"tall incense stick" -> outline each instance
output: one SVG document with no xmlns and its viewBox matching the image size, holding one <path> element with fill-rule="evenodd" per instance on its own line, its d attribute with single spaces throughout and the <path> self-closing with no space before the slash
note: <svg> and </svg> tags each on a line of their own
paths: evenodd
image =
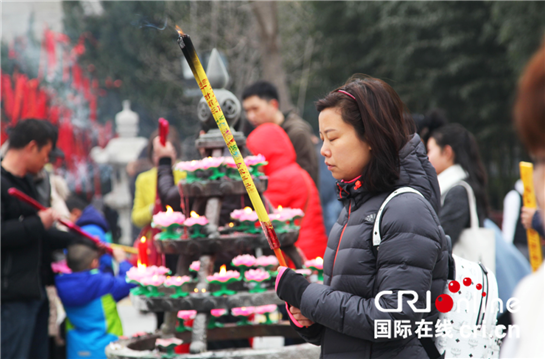
<svg viewBox="0 0 545 359">
<path fill-rule="evenodd" d="M 523 206 L 530 208 L 537 208 L 533 182 L 533 164 L 528 162 L 520 162 L 520 172 L 522 181 L 524 186 L 523 201 Z M 533 229 L 527 229 L 527 237 L 530 263 L 534 272 L 538 269 L 542 262 L 543 258 L 539 234 Z"/>
<path fill-rule="evenodd" d="M 249 172 L 245 164 L 242 156 L 219 104 L 210 85 L 206 74 L 204 70 L 189 36 L 183 33 L 181 29 L 177 26 L 176 28 L 179 34 L 178 43 L 189 65 L 218 126 L 220 130 L 229 151 L 233 157 L 250 199 L 258 216 L 261 225 L 270 247 L 274 252 L 281 266 L 286 266 L 285 260 L 280 249 L 280 244 L 269 217 Z"/>
</svg>

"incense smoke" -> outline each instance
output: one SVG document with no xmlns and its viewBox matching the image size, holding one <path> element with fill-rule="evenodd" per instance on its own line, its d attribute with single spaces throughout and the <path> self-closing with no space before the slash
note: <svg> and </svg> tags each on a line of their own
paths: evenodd
<svg viewBox="0 0 545 359">
<path fill-rule="evenodd" d="M 148 27 L 153 28 L 160 31 L 165 30 L 167 26 L 167 18 L 164 19 L 164 24 L 160 27 L 150 22 L 143 16 L 131 22 L 131 25 L 136 26 L 140 28 Z"/>
</svg>

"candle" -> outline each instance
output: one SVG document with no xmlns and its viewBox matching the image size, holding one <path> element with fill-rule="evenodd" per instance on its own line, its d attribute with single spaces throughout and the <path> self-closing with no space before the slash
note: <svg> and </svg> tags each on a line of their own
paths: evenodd
<svg viewBox="0 0 545 359">
<path fill-rule="evenodd" d="M 224 327 L 224 324 L 217 322 L 216 319 L 226 314 L 227 314 L 227 310 L 222 308 L 218 309 L 212 309 L 211 312 L 211 316 L 209 319 L 208 325 L 208 329 L 220 328 Z"/>
<path fill-rule="evenodd" d="M 212 293 L 213 296 L 230 295 L 236 294 L 236 291 L 227 289 L 227 284 L 235 281 L 239 280 L 240 276 L 239 272 L 234 270 L 226 271 L 226 266 L 222 265 L 220 268 L 220 272 L 213 275 L 207 277 L 207 280 L 211 283 L 220 284 L 220 290 Z"/>
<path fill-rule="evenodd" d="M 177 313 L 177 317 L 179 318 L 179 324 L 175 331 L 179 332 L 192 331 L 191 324 L 192 326 L 192 321 L 191 319 L 195 318 L 197 314 L 196 310 L 182 310 Z"/>
<path fill-rule="evenodd" d="M 317 258 L 313 260 L 309 260 L 305 262 L 305 266 L 308 268 L 319 271 L 318 272 L 318 280 L 323 281 L 323 260 L 321 257 L 317 257 Z"/>
<path fill-rule="evenodd" d="M 305 266 L 312 269 L 319 270 L 323 270 L 323 259 L 320 257 L 315 258 L 317 259 L 312 260 L 308 260 L 305 262 Z"/>
<path fill-rule="evenodd" d="M 270 274 L 266 271 L 259 269 L 253 270 L 251 269 L 245 273 L 245 277 L 246 281 L 255 283 L 255 285 L 248 291 L 251 293 L 260 293 L 266 291 L 267 289 L 263 287 L 261 283 L 266 280 L 270 278 Z"/>
<path fill-rule="evenodd" d="M 240 307 L 236 308 L 232 308 L 231 312 L 232 312 L 233 316 L 240 317 L 241 320 L 236 324 L 238 325 L 247 325 L 251 324 L 248 321 L 248 316 L 254 314 L 255 308 L 253 307 Z"/>
<path fill-rule="evenodd" d="M 266 165 L 267 163 L 266 159 L 263 155 L 259 154 L 256 156 L 248 156 L 244 158 L 244 161 L 247 166 L 255 166 Z"/>
<path fill-rule="evenodd" d="M 190 266 L 190 271 L 198 272 L 200 269 L 200 261 L 193 261 Z"/>
<path fill-rule="evenodd" d="M 208 224 L 208 222 L 207 218 L 203 216 L 199 216 L 195 211 L 191 211 L 190 216 L 190 218 L 186 219 L 183 224 L 185 226 L 192 227 L 190 226 L 198 225 L 203 226 L 207 224 Z"/>
<path fill-rule="evenodd" d="M 142 236 L 139 243 L 138 244 L 138 261 L 141 265 L 145 266 L 149 265 L 147 250 L 147 244 L 146 237 Z"/>
<path fill-rule="evenodd" d="M 188 276 L 177 276 L 175 277 L 167 277 L 164 283 L 165 288 L 166 287 L 174 287 L 176 291 L 175 294 L 171 294 L 171 298 L 179 298 L 184 297 L 189 295 L 189 293 L 187 292 L 183 292 L 182 289 L 182 285 L 185 283 L 190 281 L 192 279 Z"/>
<path fill-rule="evenodd" d="M 273 312 L 277 310 L 277 305 L 273 304 L 269 305 L 267 305 L 259 306 L 255 307 L 255 313 L 258 314 L 262 314 L 269 313 Z"/>
<path fill-rule="evenodd" d="M 187 320 L 195 318 L 197 314 L 197 311 L 195 310 L 181 310 L 177 313 L 177 317 L 184 320 Z"/>
<path fill-rule="evenodd" d="M 232 314 L 235 316 L 248 316 L 255 313 L 255 307 L 238 307 L 236 308 L 232 308 Z"/>
<path fill-rule="evenodd" d="M 154 274 L 153 276 L 149 276 L 144 278 L 141 280 L 141 284 L 149 289 L 149 292 L 144 294 L 146 296 L 151 297 L 155 297 L 162 296 L 165 294 L 163 293 L 158 291 L 157 287 L 163 284 L 165 280 L 165 276 Z"/>
<path fill-rule="evenodd" d="M 171 207 L 167 205 L 166 208 L 167 208 L 166 212 L 159 212 L 153 216 L 153 223 L 155 227 L 159 227 L 166 228 L 173 224 L 181 225 L 184 224 L 185 216 L 180 212 L 174 211 Z"/>
<path fill-rule="evenodd" d="M 226 271 L 226 267 L 227 266 L 223 265 L 220 267 L 220 271 L 219 273 L 217 272 L 212 275 L 207 277 L 208 281 L 211 282 L 221 282 L 223 283 L 235 278 L 239 278 L 241 274 L 237 271 L 232 270 Z"/>
<path fill-rule="evenodd" d="M 251 269 L 245 273 L 245 276 L 246 280 L 251 281 L 261 282 L 270 278 L 270 274 L 268 272 L 261 269 Z"/>
<path fill-rule="evenodd" d="M 201 167 L 202 169 L 215 168 L 219 167 L 223 164 L 224 160 L 224 157 L 207 157 L 200 161 L 201 163 Z"/>
<path fill-rule="evenodd" d="M 232 263 L 233 265 L 239 267 L 237 266 L 249 267 L 253 266 L 256 261 L 256 258 L 252 255 L 244 254 L 246 255 L 240 255 L 234 258 L 233 257 Z"/>
<path fill-rule="evenodd" d="M 167 277 L 165 281 L 164 280 L 164 285 L 167 287 L 181 286 L 182 285 L 185 283 L 190 281 L 190 277 L 188 276 L 178 276 L 174 277 Z"/>
<path fill-rule="evenodd" d="M 180 339 L 174 337 L 172 338 L 164 339 L 158 338 L 155 343 L 157 347 L 162 348 L 163 348 L 168 352 L 163 356 L 166 358 L 172 358 L 176 355 L 174 349 L 177 346 L 183 343 L 184 342 Z"/>
<path fill-rule="evenodd" d="M 278 265 L 278 261 L 276 257 L 272 255 L 270 256 L 261 256 L 257 258 L 255 262 L 255 266 L 262 267 L 266 267 L 264 268 L 276 266 Z"/>
<path fill-rule="evenodd" d="M 220 309 L 212 309 L 211 311 L 211 315 L 215 317 L 219 317 L 226 314 L 227 312 L 227 310 L 223 308 L 218 308 Z"/>
</svg>

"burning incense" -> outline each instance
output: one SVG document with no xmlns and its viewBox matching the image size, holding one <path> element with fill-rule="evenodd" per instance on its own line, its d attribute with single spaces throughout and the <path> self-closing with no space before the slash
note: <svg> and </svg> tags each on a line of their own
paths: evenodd
<svg viewBox="0 0 545 359">
<path fill-rule="evenodd" d="M 254 208 L 258 215 L 259 220 L 270 247 L 274 252 L 279 261 L 280 265 L 287 266 L 282 254 L 279 241 L 257 190 L 245 163 L 227 122 L 208 80 L 207 76 L 204 70 L 189 36 L 185 34 L 177 25 L 176 28 L 179 34 L 178 43 L 189 65 L 218 126 L 221 132 L 227 146 L 235 162 Z"/>
</svg>

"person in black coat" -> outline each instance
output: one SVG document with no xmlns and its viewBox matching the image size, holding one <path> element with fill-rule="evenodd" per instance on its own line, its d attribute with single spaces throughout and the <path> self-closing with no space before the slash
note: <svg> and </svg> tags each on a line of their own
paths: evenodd
<svg viewBox="0 0 545 359">
<path fill-rule="evenodd" d="M 2 358 L 22 359 L 27 358 L 42 358 L 48 356 L 48 327 L 49 305 L 45 291 L 45 286 L 51 277 L 51 250 L 65 248 L 76 237 L 72 234 L 56 230 L 52 226 L 59 216 L 50 208 L 40 211 L 8 194 L 8 189 L 14 187 L 37 200 L 39 196 L 32 176 L 40 171 L 48 161 L 50 151 L 55 147 L 56 136 L 45 121 L 30 119 L 19 122 L 9 133 L 9 148 L 2 161 L 1 176 L 1 293 L 1 336 Z"/>
<path fill-rule="evenodd" d="M 276 283 L 277 295 L 286 302 L 293 326 L 305 341 L 321 346 L 321 358 L 427 358 L 428 354 L 417 336 L 417 324 L 424 320 L 431 323 L 431 329 L 439 314 L 435 306 L 435 300 L 443 291 L 447 280 L 449 255 L 447 241 L 436 213 L 440 207 L 440 194 L 435 170 L 428 161 L 424 146 L 404 116 L 404 106 L 397 94 L 389 85 L 376 78 L 353 79 L 318 102 L 320 136 L 323 141 L 321 152 L 330 171 L 337 181 L 336 185 L 338 196 L 344 207 L 330 234 L 324 260 L 324 284 L 309 284 L 304 277 L 285 267 L 280 267 Z M 382 241 L 379 247 L 373 247 L 373 227 L 378 209 L 391 192 L 398 188 L 408 186 L 423 194 L 405 193 L 394 197 L 385 208 L 380 223 Z M 412 290 L 418 295 L 401 295 L 400 312 L 385 312 L 398 308 L 398 295 L 401 290 Z M 385 324 L 391 329 L 389 338 L 377 331 L 377 325 Z M 415 299 L 415 312 L 408 303 Z M 429 306 L 426 299 L 428 291 L 430 295 Z"/>
</svg>

